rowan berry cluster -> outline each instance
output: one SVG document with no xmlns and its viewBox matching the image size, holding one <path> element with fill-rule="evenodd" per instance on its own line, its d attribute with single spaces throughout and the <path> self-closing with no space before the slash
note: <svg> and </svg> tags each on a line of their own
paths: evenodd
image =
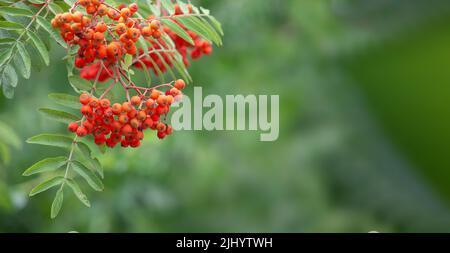
<svg viewBox="0 0 450 253">
<path fill-rule="evenodd" d="M 78 45 L 79 47 L 75 63 L 75 67 L 82 68 L 88 64 L 92 63 L 97 59 L 103 61 L 107 67 L 119 61 L 124 54 L 134 55 L 138 52 L 135 44 L 141 36 L 147 39 L 159 39 L 162 34 L 160 21 L 152 17 L 145 19 L 140 19 L 131 17 L 137 12 L 138 8 L 136 2 L 128 6 L 121 4 L 116 8 L 109 5 L 102 0 L 78 0 L 74 7 L 79 5 L 85 8 L 86 15 L 79 11 L 68 12 L 56 15 L 51 23 L 53 27 L 58 28 L 64 40 L 70 45 Z M 110 20 L 104 23 L 103 18 Z"/>
<path fill-rule="evenodd" d="M 188 54 L 193 60 L 200 58 L 203 54 L 208 55 L 212 53 L 213 49 L 211 43 L 203 39 L 191 30 L 189 30 L 180 23 L 174 19 L 172 20 L 185 30 L 194 42 L 194 46 L 171 30 L 168 26 L 163 26 L 162 30 L 167 34 L 168 34 L 174 43 L 176 49 L 183 58 L 183 63 L 188 67 L 190 63 L 188 59 Z M 142 68 L 141 62 L 145 64 L 147 68 L 153 69 L 154 73 L 157 74 L 156 67 L 158 67 L 161 72 L 165 72 L 166 68 L 162 60 L 163 60 L 170 66 L 172 66 L 171 57 L 173 53 L 165 52 L 160 53 L 161 57 L 156 53 L 151 50 L 167 49 L 162 47 L 166 45 L 164 41 L 158 41 L 159 43 L 152 42 L 152 47 L 148 49 L 150 52 L 148 57 L 143 57 L 143 49 L 139 50 L 141 61 L 136 63 L 134 66 L 138 68 Z M 174 6 L 175 10 L 174 16 L 177 16 L 192 13 L 192 6 L 187 4 L 188 11 L 184 14 L 179 5 L 175 4 Z M 155 68 L 154 64 L 156 64 Z"/>
<path fill-rule="evenodd" d="M 80 111 L 85 116 L 80 122 L 71 122 L 68 126 L 69 131 L 76 133 L 79 137 L 83 137 L 89 134 L 93 134 L 94 142 L 98 145 L 105 145 L 112 148 L 120 143 L 122 147 L 130 147 L 134 148 L 139 147 L 144 136 L 144 130 L 149 129 L 157 131 L 158 138 L 162 139 L 172 134 L 173 130 L 171 125 L 164 123 L 164 120 L 169 112 L 171 104 L 182 95 L 181 90 L 185 87 L 185 83 L 182 79 L 175 81 L 174 85 L 164 93 L 153 88 L 149 96 L 140 95 L 131 97 L 130 101 L 125 102 L 121 104 L 117 103 L 111 105 L 110 100 L 103 98 L 97 98 L 86 93 L 81 94 L 79 98 L 81 105 Z"/>
</svg>

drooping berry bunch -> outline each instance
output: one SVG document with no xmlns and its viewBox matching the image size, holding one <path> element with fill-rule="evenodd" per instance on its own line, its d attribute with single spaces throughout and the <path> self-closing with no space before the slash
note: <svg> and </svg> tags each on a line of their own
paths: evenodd
<svg viewBox="0 0 450 253">
<path fill-rule="evenodd" d="M 147 129 L 156 130 L 158 138 L 162 139 L 172 134 L 172 126 L 164 122 L 165 116 L 170 111 L 170 107 L 174 101 L 182 96 L 181 90 L 185 87 L 185 83 L 182 79 L 175 81 L 173 86 L 164 93 L 153 88 L 149 96 L 132 96 L 129 102 L 111 104 L 109 99 L 101 98 L 97 98 L 86 93 L 82 93 L 79 99 L 82 106 L 80 110 L 84 117 L 80 122 L 71 122 L 68 126 L 69 131 L 76 133 L 80 138 L 90 134 L 94 135 L 94 142 L 98 145 L 105 145 L 112 148 L 120 143 L 122 147 L 131 147 L 135 148 L 141 145 L 141 141 L 144 137 L 143 131 Z"/>
<path fill-rule="evenodd" d="M 161 37 L 160 22 L 154 18 L 144 19 L 145 20 L 131 17 L 137 12 L 138 8 L 136 2 L 128 6 L 121 4 L 116 8 L 109 5 L 102 0 L 80 0 L 75 3 L 74 7 L 79 5 L 85 8 L 86 15 L 79 11 L 71 11 L 61 14 L 56 15 L 51 23 L 53 27 L 58 28 L 65 41 L 70 45 L 78 45 L 79 47 L 75 63 L 75 67 L 82 68 L 88 64 L 93 63 L 96 59 L 102 61 L 108 67 L 119 61 L 124 54 L 136 55 L 137 50 L 136 43 L 141 36 L 145 38 L 158 39 Z M 109 20 L 107 22 L 101 21 L 105 19 Z"/>
<path fill-rule="evenodd" d="M 212 53 L 213 49 L 211 43 L 203 39 L 194 32 L 188 29 L 181 24 L 177 20 L 172 20 L 176 23 L 186 31 L 188 35 L 192 38 L 194 45 L 191 44 L 179 36 L 168 27 L 163 25 L 163 31 L 170 36 L 175 45 L 176 50 L 178 51 L 183 58 L 183 62 L 185 66 L 189 66 L 190 62 L 189 63 L 188 54 L 193 60 L 200 58 L 203 54 L 208 55 Z M 172 66 L 171 57 L 172 54 L 169 52 L 164 52 L 160 53 L 163 59 L 160 58 L 157 53 L 150 51 L 153 49 L 166 49 L 166 43 L 163 41 L 157 41 L 160 43 L 155 43 L 153 40 L 152 47 L 148 49 L 150 52 L 148 57 L 142 57 L 141 61 L 134 64 L 134 66 L 138 68 L 142 68 L 142 63 L 144 63 L 147 68 L 153 69 L 154 73 L 157 73 L 156 67 L 160 69 L 163 73 L 167 69 L 162 61 L 163 60 L 170 66 Z M 178 16 L 186 14 L 183 12 L 178 4 L 174 4 L 175 14 L 174 12 L 173 16 Z M 187 7 L 187 14 L 192 13 L 192 6 L 188 4 Z M 140 48 L 140 54 L 143 55 L 143 50 Z"/>
</svg>

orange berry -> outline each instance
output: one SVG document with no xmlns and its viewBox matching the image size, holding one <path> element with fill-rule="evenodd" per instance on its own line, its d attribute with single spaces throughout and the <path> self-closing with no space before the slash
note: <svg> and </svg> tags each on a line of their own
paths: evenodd
<svg viewBox="0 0 450 253">
<path fill-rule="evenodd" d="M 86 9 L 86 13 L 91 14 L 91 15 L 95 13 L 97 10 L 97 8 L 93 5 L 91 4 L 87 6 Z"/>
<path fill-rule="evenodd" d="M 72 14 L 67 12 L 67 13 L 62 14 L 62 16 L 61 17 L 63 22 L 66 23 L 70 23 L 73 19 L 73 18 Z"/>
<path fill-rule="evenodd" d="M 170 105 L 171 104 L 174 102 L 174 97 L 171 95 L 167 95 L 166 98 L 166 103 Z"/>
<path fill-rule="evenodd" d="M 163 123 L 161 122 L 157 124 L 156 129 L 160 132 L 165 132 L 166 130 L 166 125 Z"/>
<path fill-rule="evenodd" d="M 110 9 L 107 14 L 110 19 L 117 20 L 120 18 L 120 13 L 113 9 Z"/>
<path fill-rule="evenodd" d="M 160 27 L 160 22 L 157 20 L 152 20 L 150 23 L 150 28 L 154 30 L 158 30 Z"/>
<path fill-rule="evenodd" d="M 77 23 L 81 22 L 83 15 L 80 11 L 77 11 L 73 13 L 72 16 L 72 20 L 73 22 L 77 22 Z"/>
<path fill-rule="evenodd" d="M 130 28 L 127 32 L 127 34 L 130 38 L 131 39 L 135 41 L 139 38 L 141 34 L 139 29 L 134 28 Z"/>
<path fill-rule="evenodd" d="M 153 108 L 154 104 L 155 103 L 153 99 L 148 99 L 146 102 L 146 107 L 149 108 Z"/>
<path fill-rule="evenodd" d="M 104 4 L 100 4 L 98 8 L 97 9 L 97 13 L 99 16 L 103 16 L 107 15 L 108 11 L 108 9 Z"/>
<path fill-rule="evenodd" d="M 105 40 L 103 39 L 105 38 L 103 33 L 99 32 L 95 32 L 94 35 L 94 40 L 98 42 Z"/>
<path fill-rule="evenodd" d="M 140 123 L 138 119 L 134 118 L 132 120 L 131 118 L 130 125 L 134 128 L 138 128 L 140 125 Z"/>
<path fill-rule="evenodd" d="M 141 31 L 141 33 L 144 37 L 148 37 L 152 35 L 152 29 L 148 26 L 146 27 L 144 27 Z"/>
<path fill-rule="evenodd" d="M 99 102 L 101 107 L 104 108 L 108 108 L 110 106 L 110 102 L 109 99 L 101 99 Z"/>
<path fill-rule="evenodd" d="M 117 115 L 121 113 L 122 111 L 122 105 L 118 103 L 114 103 L 116 104 L 113 104 L 112 109 L 113 113 Z"/>
<path fill-rule="evenodd" d="M 125 24 L 123 23 L 118 23 L 115 28 L 116 33 L 120 35 L 125 33 L 127 30 L 127 28 Z"/>
<path fill-rule="evenodd" d="M 138 9 L 138 5 L 135 3 L 131 3 L 133 4 L 130 4 L 128 8 L 129 8 L 132 13 L 135 13 Z"/>
<path fill-rule="evenodd" d="M 90 99 L 90 95 L 86 93 L 82 93 L 79 98 L 80 103 L 84 105 L 87 105 L 89 103 Z"/>
<path fill-rule="evenodd" d="M 99 24 L 98 22 L 95 28 L 96 31 L 102 33 L 106 32 L 107 28 L 107 25 L 105 23 L 101 22 Z"/>
<path fill-rule="evenodd" d="M 90 0 L 79 0 L 79 4 L 84 7 L 88 6 L 90 4 Z"/>
<path fill-rule="evenodd" d="M 124 114 L 123 114 L 119 116 L 118 120 L 121 124 L 125 124 L 128 123 L 129 120 L 128 115 Z"/>
<path fill-rule="evenodd" d="M 124 8 L 120 10 L 120 15 L 125 19 L 129 18 L 129 16 L 130 18 L 132 14 L 129 8 Z"/>
<path fill-rule="evenodd" d="M 147 117 L 147 116 L 146 112 L 141 110 L 142 111 L 139 111 L 136 117 L 138 120 L 142 121 L 146 119 Z"/>
<path fill-rule="evenodd" d="M 179 79 L 175 81 L 174 87 L 178 89 L 178 90 L 182 90 L 184 89 L 186 85 L 184 81 L 185 80 Z"/>
<path fill-rule="evenodd" d="M 166 96 L 164 95 L 160 95 L 157 99 L 158 106 L 159 105 L 165 105 L 167 103 Z"/>
<path fill-rule="evenodd" d="M 136 106 L 140 104 L 141 102 L 141 98 L 138 96 L 133 96 L 131 99 L 131 104 Z"/>
<path fill-rule="evenodd" d="M 129 112 L 134 109 L 132 105 L 128 102 L 124 102 L 122 105 L 122 109 L 123 111 L 128 113 Z"/>
<path fill-rule="evenodd" d="M 154 100 L 158 99 L 159 95 L 160 97 L 160 92 L 156 90 L 153 90 L 150 96 L 150 98 Z"/>
</svg>

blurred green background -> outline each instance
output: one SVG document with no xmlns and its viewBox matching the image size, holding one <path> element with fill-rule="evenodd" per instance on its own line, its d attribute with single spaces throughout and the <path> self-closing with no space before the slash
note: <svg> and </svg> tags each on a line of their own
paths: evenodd
<svg viewBox="0 0 450 253">
<path fill-rule="evenodd" d="M 49 122 L 37 114 L 36 108 L 44 106 L 56 107 L 46 98 L 49 92 L 71 92 L 61 59 L 65 53 L 54 44 L 51 67 L 33 72 L 32 80 L 20 81 L 14 100 L 0 99 L 0 120 L 16 130 L 22 144 L 11 148 L 9 161 L 3 159 L 0 168 L 0 232 L 233 232 L 366 232 L 374 230 L 385 232 L 450 232 L 450 70 L 450 2 L 446 0 L 354 0 L 212 1 L 193 1 L 208 8 L 222 23 L 225 31 L 224 48 L 216 49 L 213 55 L 195 62 L 190 70 L 197 86 L 203 86 L 203 94 L 280 94 L 280 138 L 275 142 L 259 142 L 259 132 L 233 132 L 181 131 L 162 142 L 151 136 L 139 150 L 115 150 L 99 157 L 105 168 L 105 191 L 100 193 L 84 188 L 93 206 L 86 209 L 72 194 L 67 194 L 60 217 L 50 220 L 50 207 L 54 192 L 50 191 L 29 199 L 26 194 L 36 182 L 21 176 L 23 170 L 42 158 L 59 154 L 63 151 L 24 144 L 24 139 L 41 132 L 64 132 L 65 126 Z M 187 89 L 187 94 L 192 95 L 192 87 Z"/>
</svg>

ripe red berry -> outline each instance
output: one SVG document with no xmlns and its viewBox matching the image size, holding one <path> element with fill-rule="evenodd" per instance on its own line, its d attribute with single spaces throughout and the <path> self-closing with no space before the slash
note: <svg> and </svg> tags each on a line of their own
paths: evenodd
<svg viewBox="0 0 450 253">
<path fill-rule="evenodd" d="M 178 89 L 178 90 L 182 90 L 184 89 L 186 84 L 185 84 L 184 80 L 180 79 L 176 80 L 178 81 L 175 81 L 174 87 Z"/>
<path fill-rule="evenodd" d="M 131 96 L 131 104 L 136 106 L 140 104 L 141 102 L 141 98 L 137 96 L 133 96 L 132 98 Z"/>
<path fill-rule="evenodd" d="M 90 99 L 90 95 L 86 93 L 82 93 L 79 98 L 80 103 L 84 105 L 87 105 L 89 103 Z"/>
<path fill-rule="evenodd" d="M 68 126 L 68 130 L 71 132 L 75 133 L 76 132 L 78 128 L 78 124 L 75 122 L 71 122 Z"/>
<path fill-rule="evenodd" d="M 76 132 L 76 133 L 79 137 L 83 137 L 87 135 L 88 133 L 88 132 L 84 126 L 79 126 Z"/>
</svg>

